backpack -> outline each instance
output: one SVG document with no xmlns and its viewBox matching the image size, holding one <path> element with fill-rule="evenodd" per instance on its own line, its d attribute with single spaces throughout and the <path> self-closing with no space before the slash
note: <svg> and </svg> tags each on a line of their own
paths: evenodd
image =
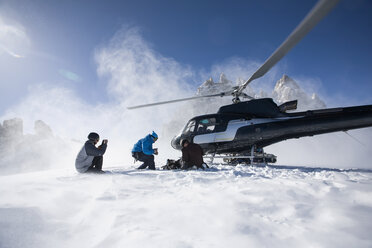
<svg viewBox="0 0 372 248">
<path fill-rule="evenodd" d="M 167 161 L 166 165 L 161 168 L 164 170 L 168 170 L 181 169 L 182 166 L 181 163 L 180 159 L 177 160 L 167 159 Z"/>
</svg>

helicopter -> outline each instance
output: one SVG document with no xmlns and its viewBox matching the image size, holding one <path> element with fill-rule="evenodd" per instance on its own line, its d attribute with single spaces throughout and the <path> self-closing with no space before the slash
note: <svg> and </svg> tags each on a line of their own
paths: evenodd
<svg viewBox="0 0 372 248">
<path fill-rule="evenodd" d="M 171 140 L 172 147 L 178 150 L 182 150 L 181 141 L 186 139 L 200 145 L 206 155 L 210 155 L 212 162 L 214 158 L 221 158 L 230 163 L 240 162 L 253 163 L 276 163 L 276 155 L 264 153 L 263 148 L 278 142 L 290 139 L 361 128 L 372 126 L 372 105 L 357 106 L 336 108 L 328 108 L 298 112 L 287 112 L 297 109 L 297 100 L 286 102 L 278 106 L 271 98 L 264 98 L 256 99 L 243 92 L 250 82 L 263 76 L 278 62 L 323 18 L 335 7 L 339 0 L 320 0 L 286 39 L 257 70 L 253 73 L 249 79 L 240 85 L 234 87 L 230 90 L 214 94 L 204 95 L 128 107 L 128 109 L 133 109 L 196 99 L 231 96 L 234 103 L 220 107 L 217 113 L 193 117 L 187 123 L 183 130 Z M 241 102 L 241 98 L 249 100 Z"/>
</svg>

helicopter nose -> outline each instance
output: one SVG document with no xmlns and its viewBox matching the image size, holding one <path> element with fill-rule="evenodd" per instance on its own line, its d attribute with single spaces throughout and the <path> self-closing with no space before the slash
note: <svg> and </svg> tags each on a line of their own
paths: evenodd
<svg viewBox="0 0 372 248">
<path fill-rule="evenodd" d="M 171 145 L 174 149 L 181 150 L 181 144 L 180 146 L 181 136 L 176 136 L 172 139 L 171 144 Z"/>
</svg>

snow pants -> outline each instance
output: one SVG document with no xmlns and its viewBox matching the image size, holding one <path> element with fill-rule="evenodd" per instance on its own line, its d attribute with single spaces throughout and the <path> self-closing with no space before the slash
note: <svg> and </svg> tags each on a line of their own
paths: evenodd
<svg viewBox="0 0 372 248">
<path fill-rule="evenodd" d="M 145 154 L 142 152 L 135 152 L 133 155 L 133 157 L 139 161 L 144 162 L 141 166 L 138 167 L 138 169 L 146 169 L 147 167 L 152 170 L 155 170 L 155 166 L 154 157 L 153 155 L 149 155 Z"/>
<path fill-rule="evenodd" d="M 88 168 L 87 173 L 98 173 L 102 172 L 103 158 L 103 156 L 95 156 L 93 160 L 91 166 Z"/>
</svg>

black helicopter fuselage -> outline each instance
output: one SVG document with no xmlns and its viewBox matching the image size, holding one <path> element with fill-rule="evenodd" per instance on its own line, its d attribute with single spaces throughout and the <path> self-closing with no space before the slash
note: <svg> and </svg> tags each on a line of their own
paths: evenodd
<svg viewBox="0 0 372 248">
<path fill-rule="evenodd" d="M 271 98 L 263 98 L 224 106 L 215 114 L 198 116 L 191 119 L 187 124 L 181 134 L 175 137 L 172 141 L 172 147 L 179 150 L 181 149 L 180 142 L 183 139 L 187 139 L 199 144 L 203 149 L 205 153 L 221 154 L 240 153 L 248 152 L 253 146 L 260 148 L 288 139 L 297 138 L 339 131 L 344 131 L 372 126 L 372 105 L 312 110 L 301 112 L 287 113 L 281 109 L 282 106 L 276 105 Z"/>
</svg>

